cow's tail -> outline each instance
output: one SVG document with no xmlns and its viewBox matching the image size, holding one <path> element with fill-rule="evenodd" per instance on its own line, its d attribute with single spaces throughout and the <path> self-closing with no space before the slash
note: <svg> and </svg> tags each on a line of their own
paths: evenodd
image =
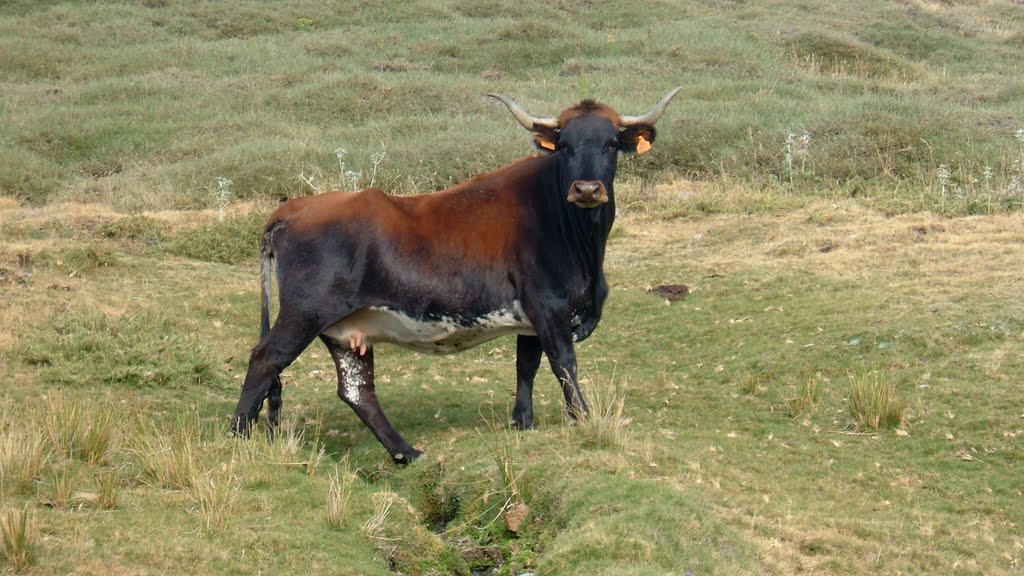
<svg viewBox="0 0 1024 576">
<path fill-rule="evenodd" d="M 261 341 L 269 332 L 270 328 L 270 300 L 272 285 L 273 251 L 271 239 L 272 228 L 269 228 L 265 233 L 261 239 L 260 246 L 260 270 L 261 292 L 260 337 Z"/>
</svg>

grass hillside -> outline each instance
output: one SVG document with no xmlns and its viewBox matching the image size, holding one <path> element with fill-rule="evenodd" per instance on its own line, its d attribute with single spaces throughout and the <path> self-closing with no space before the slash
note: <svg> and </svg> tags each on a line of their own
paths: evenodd
<svg viewBox="0 0 1024 576">
<path fill-rule="evenodd" d="M 217 177 L 230 179 L 232 195 L 243 198 L 294 196 L 315 190 L 352 185 L 339 171 L 335 151 L 343 147 L 357 187 L 370 183 L 374 155 L 385 154 L 374 183 L 401 193 L 436 190 L 524 154 L 532 148 L 498 102 L 480 96 L 497 90 L 517 98 L 538 115 L 552 115 L 583 97 L 594 97 L 630 114 L 642 113 L 676 84 L 686 87 L 662 123 L 660 153 L 625 165 L 624 176 L 660 181 L 674 177 L 735 179 L 754 188 L 782 188 L 828 196 L 867 196 L 890 211 L 927 207 L 949 212 L 979 212 L 1020 205 L 1024 137 L 1014 138 L 1024 119 L 1024 9 L 1016 2 L 961 3 L 920 1 L 708 3 L 679 1 L 577 3 L 524 1 L 511 6 L 473 0 L 404 2 L 400 5 L 302 0 L 222 3 L 150 1 L 84 3 L 9 1 L 0 6 L 0 77 L 4 99 L 0 137 L 0 193 L 34 203 L 99 200 L 127 210 L 209 206 L 218 189 Z"/>
<path fill-rule="evenodd" d="M 0 511 L 29 521 L 0 517 L 1 529 L 27 528 L 28 574 L 264 573 L 381 574 L 776 574 L 1014 574 L 1024 560 L 1020 388 L 1024 354 L 1024 306 L 1019 299 L 1024 222 L 1019 214 L 945 219 L 923 213 L 887 217 L 853 202 L 812 201 L 768 212 L 675 218 L 635 211 L 618 221 L 607 261 L 612 292 L 601 328 L 578 349 L 593 418 L 573 427 L 563 422 L 560 390 L 549 372 L 537 376 L 537 431 L 516 434 L 507 428 L 514 387 L 514 340 L 504 338 L 457 356 L 426 357 L 389 347 L 377 349 L 378 392 L 395 425 L 428 456 L 407 468 L 399 468 L 336 395 L 333 367 L 326 350 L 314 345 L 284 374 L 286 432 L 274 442 L 225 438 L 258 321 L 255 263 L 227 264 L 224 250 L 177 256 L 182 244 L 193 246 L 243 230 L 251 208 L 237 207 L 219 224 L 215 212 L 151 212 L 130 216 L 89 205 L 2 209 L 4 260 L 0 273 L 0 359 L 8 378 L 0 404 Z M 654 288 L 681 282 L 691 287 L 688 298 L 670 305 Z M 744 206 L 750 201 L 735 192 L 704 192 Z M 674 202 L 680 183 L 647 202 Z M 512 533 L 504 517 L 512 511 L 524 517 Z"/>
<path fill-rule="evenodd" d="M 1018 2 L 522 2 L 502 6 L 475 0 L 404 2 L 77 2 L 10 0 L 0 3 L 0 367 L 7 378 L 0 394 L 0 574 L 221 574 L 466 575 L 1019 574 L 1024 568 L 1024 418 L 1020 402 L 1024 369 L 1024 189 L 1024 7 Z M 515 341 L 502 338 L 457 356 L 427 357 L 384 346 L 377 350 L 378 393 L 394 424 L 426 457 L 399 469 L 338 396 L 327 350 L 314 344 L 284 373 L 284 429 L 274 442 L 225 438 L 259 322 L 255 238 L 279 198 L 374 184 L 399 194 L 432 191 L 533 152 L 529 137 L 487 92 L 508 93 L 538 115 L 551 115 L 587 96 L 630 114 L 643 113 L 676 84 L 685 87 L 662 118 L 652 152 L 622 161 L 616 189 L 619 211 L 606 262 L 611 292 L 602 325 L 577 351 L 592 417 L 572 426 L 564 421 L 560 388 L 546 369 L 537 376 L 537 430 L 518 434 L 507 427 L 514 391 Z M 686 284 L 687 298 L 669 303 L 658 287 Z"/>
</svg>

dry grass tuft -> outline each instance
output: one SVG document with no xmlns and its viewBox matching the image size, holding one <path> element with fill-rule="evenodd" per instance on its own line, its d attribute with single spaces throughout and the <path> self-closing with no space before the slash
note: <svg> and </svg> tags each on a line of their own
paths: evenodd
<svg viewBox="0 0 1024 576">
<path fill-rule="evenodd" d="M 318 441 L 314 441 L 313 449 L 310 454 L 309 458 L 304 463 L 306 474 L 310 476 L 314 475 L 316 471 L 326 454 L 326 445 L 323 443 Z"/>
<path fill-rule="evenodd" d="M 398 496 L 392 492 L 374 493 L 372 497 L 375 506 L 374 513 L 365 521 L 360 530 L 366 537 L 372 541 L 379 547 L 391 541 L 386 532 L 386 525 L 387 519 Z"/>
<path fill-rule="evenodd" d="M 245 439 L 237 439 L 233 444 L 233 452 L 236 462 L 245 466 L 244 476 L 248 485 L 263 483 L 274 484 L 281 481 L 281 470 L 300 468 L 309 476 L 313 476 L 326 455 L 326 445 L 315 438 L 309 446 L 306 440 L 305 431 L 298 428 L 294 422 L 287 422 L 280 425 L 271 439 L 258 435 Z"/>
<path fill-rule="evenodd" d="M 97 408 L 76 400 L 70 400 L 59 395 L 48 397 L 46 409 L 46 427 L 55 450 L 69 458 L 78 458 L 90 464 L 101 464 L 106 462 L 114 446 L 116 415 L 107 408 Z"/>
<path fill-rule="evenodd" d="M 228 463 L 223 463 L 203 473 L 193 465 L 190 471 L 187 493 L 196 506 L 194 511 L 202 520 L 207 530 L 215 530 L 225 527 L 232 516 L 238 501 L 239 484 L 234 472 L 234 459 Z"/>
<path fill-rule="evenodd" d="M 337 465 L 330 475 L 330 485 L 328 490 L 325 515 L 326 522 L 333 528 L 340 529 L 344 522 L 348 513 L 348 505 L 354 483 L 357 476 L 350 470 L 347 460 L 341 465 Z"/>
<path fill-rule="evenodd" d="M 501 423 L 497 416 L 487 420 L 491 432 L 489 444 L 490 452 L 496 466 L 498 474 L 495 480 L 497 493 L 504 499 L 503 509 L 523 501 L 522 488 L 519 482 L 526 469 L 519 463 L 518 456 L 521 452 L 519 435 L 508 426 Z"/>
<path fill-rule="evenodd" d="M 35 483 L 39 479 L 51 456 L 51 452 L 47 439 L 37 427 L 27 427 L 22 429 L 9 428 L 0 435 L 0 483 L 13 488 L 18 493 L 30 493 Z"/>
<path fill-rule="evenodd" d="M 25 569 L 33 560 L 39 536 L 39 530 L 27 506 L 23 509 L 9 508 L 5 509 L 0 515 L 0 547 L 6 560 L 17 570 Z"/>
<path fill-rule="evenodd" d="M 758 375 L 749 371 L 743 371 L 737 378 L 737 382 L 743 394 L 750 396 L 757 396 L 766 391 L 767 387 Z"/>
<path fill-rule="evenodd" d="M 78 479 L 77 475 L 68 463 L 67 464 L 53 469 L 51 481 L 52 489 L 52 497 L 48 502 L 52 507 L 60 509 L 66 509 L 71 507 L 75 498 Z"/>
<path fill-rule="evenodd" d="M 798 419 L 810 412 L 818 402 L 820 396 L 819 377 L 817 376 L 803 379 L 797 388 L 795 395 L 786 399 L 785 404 L 788 415 L 793 419 Z"/>
<path fill-rule="evenodd" d="M 882 379 L 876 371 L 861 377 L 850 375 L 851 382 L 849 403 L 851 413 L 854 417 L 857 428 L 862 430 L 866 429 L 875 430 L 882 428 L 894 428 L 903 423 L 903 416 L 905 404 L 896 394 L 895 386 L 891 382 Z"/>
<path fill-rule="evenodd" d="M 97 506 L 102 509 L 109 510 L 116 508 L 118 495 L 121 487 L 119 474 L 114 470 L 108 470 L 96 473 L 96 483 L 98 491 L 98 495 Z"/>
<path fill-rule="evenodd" d="M 614 373 L 606 381 L 600 382 L 585 378 L 581 378 L 580 382 L 584 397 L 589 399 L 590 407 L 589 413 L 578 419 L 573 429 L 584 444 L 601 447 L 624 446 L 628 440 L 628 427 L 631 421 L 624 416 L 627 384 L 617 384 Z"/>
<path fill-rule="evenodd" d="M 199 439 L 198 429 L 183 421 L 167 433 L 151 423 L 140 421 L 137 432 L 132 435 L 133 439 L 129 449 L 145 478 L 157 486 L 173 489 L 182 489 L 190 487 L 193 473 L 196 447 Z"/>
</svg>

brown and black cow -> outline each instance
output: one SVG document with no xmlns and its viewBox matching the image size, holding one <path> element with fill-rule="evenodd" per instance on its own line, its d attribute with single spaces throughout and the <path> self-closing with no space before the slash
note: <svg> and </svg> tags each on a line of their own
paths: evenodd
<svg viewBox="0 0 1024 576">
<path fill-rule="evenodd" d="M 529 157 L 446 190 L 417 196 L 391 196 L 373 188 L 356 193 L 334 192 L 286 201 L 270 216 L 261 239 L 262 310 L 261 337 L 253 350 L 233 422 L 233 431 L 246 435 L 267 400 L 271 430 L 278 424 L 281 404 L 281 372 L 319 336 L 332 355 L 338 372 L 338 394 L 357 414 L 399 464 L 422 455 L 399 435 L 380 408 L 374 385 L 374 353 L 376 344 L 389 343 L 426 353 L 456 353 L 500 336 L 517 334 L 517 391 L 511 422 L 520 429 L 533 428 L 532 387 L 543 353 L 561 384 L 568 413 L 572 418 L 588 411 L 578 385 L 574 342 L 587 338 L 599 322 L 608 290 L 603 270 L 606 243 L 615 215 L 613 185 L 619 152 L 646 152 L 655 138 L 654 125 L 680 88 L 674 89 L 644 116 L 621 116 L 611 108 L 588 99 L 552 118 L 535 118 L 506 96 L 490 94 L 504 103 L 545 154 Z M 280 311 L 271 328 L 269 314 L 271 262 L 276 261 Z"/>
</svg>

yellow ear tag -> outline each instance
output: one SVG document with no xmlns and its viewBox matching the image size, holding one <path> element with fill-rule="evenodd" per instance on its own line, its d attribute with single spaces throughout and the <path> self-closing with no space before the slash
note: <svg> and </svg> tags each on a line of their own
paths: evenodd
<svg viewBox="0 0 1024 576">
<path fill-rule="evenodd" d="M 545 140 L 541 140 L 539 143 L 542 148 L 552 151 L 556 151 L 556 145 L 552 142 Z"/>
<path fill-rule="evenodd" d="M 650 150 L 653 146 L 643 137 L 638 135 L 638 139 L 636 149 L 636 154 L 642 154 Z"/>
</svg>

